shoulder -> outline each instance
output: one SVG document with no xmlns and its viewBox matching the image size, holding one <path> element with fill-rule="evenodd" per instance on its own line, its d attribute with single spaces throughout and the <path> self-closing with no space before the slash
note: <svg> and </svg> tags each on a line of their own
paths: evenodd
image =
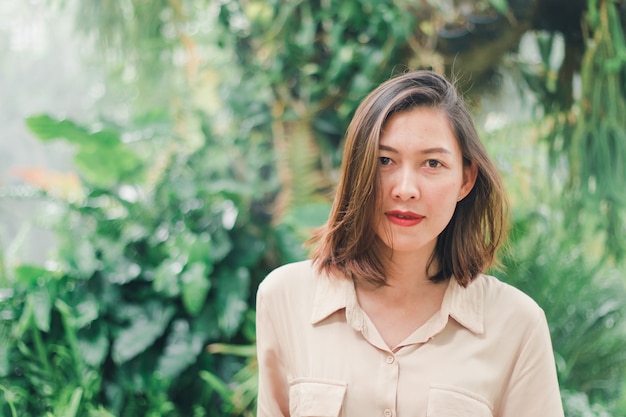
<svg viewBox="0 0 626 417">
<path fill-rule="evenodd" d="M 531 324 L 543 319 L 544 313 L 541 307 L 528 295 L 517 288 L 490 275 L 480 275 L 474 284 L 478 285 L 482 289 L 484 311 L 487 316 L 499 319 L 514 321 L 520 325 L 524 323 Z"/>
<path fill-rule="evenodd" d="M 282 326 L 301 326 L 311 323 L 312 315 L 315 310 L 316 302 L 326 305 L 323 288 L 329 287 L 324 283 L 331 283 L 327 276 L 321 275 L 311 261 L 307 260 L 283 265 L 270 272 L 260 284 L 256 295 L 257 321 L 268 321 L 280 322 Z M 283 328 L 282 332 L 289 332 Z"/>
<path fill-rule="evenodd" d="M 315 268 L 310 260 L 307 260 L 283 265 L 271 271 L 264 279 L 259 286 L 258 292 L 264 296 L 274 297 L 289 294 L 293 295 L 294 292 L 305 292 L 313 289 L 315 282 L 315 278 L 318 274 Z"/>
</svg>

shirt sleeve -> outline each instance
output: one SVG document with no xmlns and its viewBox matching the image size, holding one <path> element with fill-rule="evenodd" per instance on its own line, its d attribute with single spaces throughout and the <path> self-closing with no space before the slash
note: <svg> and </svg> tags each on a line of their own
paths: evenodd
<svg viewBox="0 0 626 417">
<path fill-rule="evenodd" d="M 545 314 L 541 311 L 540 315 L 521 349 L 508 384 L 505 390 L 500 410 L 496 417 L 534 417 L 538 416 L 553 417 L 563 417 L 564 413 L 560 393 L 551 341 Z"/>
<path fill-rule="evenodd" d="M 257 417 L 289 417 L 288 391 L 288 383 L 285 372 L 279 341 L 271 315 L 263 295 L 262 288 L 259 288 L 257 295 L 256 326 L 258 369 L 259 378 L 257 404 Z"/>
</svg>

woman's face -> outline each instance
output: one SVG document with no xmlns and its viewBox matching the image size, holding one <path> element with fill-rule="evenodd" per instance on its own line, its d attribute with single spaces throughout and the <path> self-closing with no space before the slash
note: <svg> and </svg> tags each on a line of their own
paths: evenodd
<svg viewBox="0 0 626 417">
<path fill-rule="evenodd" d="M 412 252 L 418 255 L 429 257 L 434 250 L 437 238 L 450 221 L 457 203 L 469 193 L 474 184 L 477 172 L 475 165 L 464 166 L 461 149 L 449 123 L 446 113 L 439 109 L 420 107 L 394 114 L 386 123 L 380 140 L 378 160 L 380 181 L 381 185 L 378 196 L 379 211 L 373 223 L 377 236 L 390 248 L 395 252 Z"/>
</svg>

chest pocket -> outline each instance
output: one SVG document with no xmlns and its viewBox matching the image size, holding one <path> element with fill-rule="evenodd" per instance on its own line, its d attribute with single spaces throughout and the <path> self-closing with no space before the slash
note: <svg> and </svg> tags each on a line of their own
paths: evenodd
<svg viewBox="0 0 626 417">
<path fill-rule="evenodd" d="M 289 405 L 291 417 L 341 417 L 342 407 L 347 387 L 346 382 L 309 378 L 299 378 L 291 382 L 289 393 Z"/>
<path fill-rule="evenodd" d="M 428 400 L 427 417 L 493 417 L 492 408 L 487 400 L 472 392 L 461 388 L 450 386 L 445 386 L 431 386 L 429 391 Z"/>
</svg>

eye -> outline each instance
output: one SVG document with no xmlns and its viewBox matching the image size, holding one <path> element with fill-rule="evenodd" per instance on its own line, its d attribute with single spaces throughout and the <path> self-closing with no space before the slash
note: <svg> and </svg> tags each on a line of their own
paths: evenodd
<svg viewBox="0 0 626 417">
<path fill-rule="evenodd" d="M 426 161 L 426 166 L 429 168 L 437 168 L 443 166 L 441 162 L 437 160 L 431 159 Z"/>
<path fill-rule="evenodd" d="M 387 157 L 379 157 L 379 161 L 380 165 L 385 166 L 390 165 L 392 161 L 391 158 Z"/>
</svg>

